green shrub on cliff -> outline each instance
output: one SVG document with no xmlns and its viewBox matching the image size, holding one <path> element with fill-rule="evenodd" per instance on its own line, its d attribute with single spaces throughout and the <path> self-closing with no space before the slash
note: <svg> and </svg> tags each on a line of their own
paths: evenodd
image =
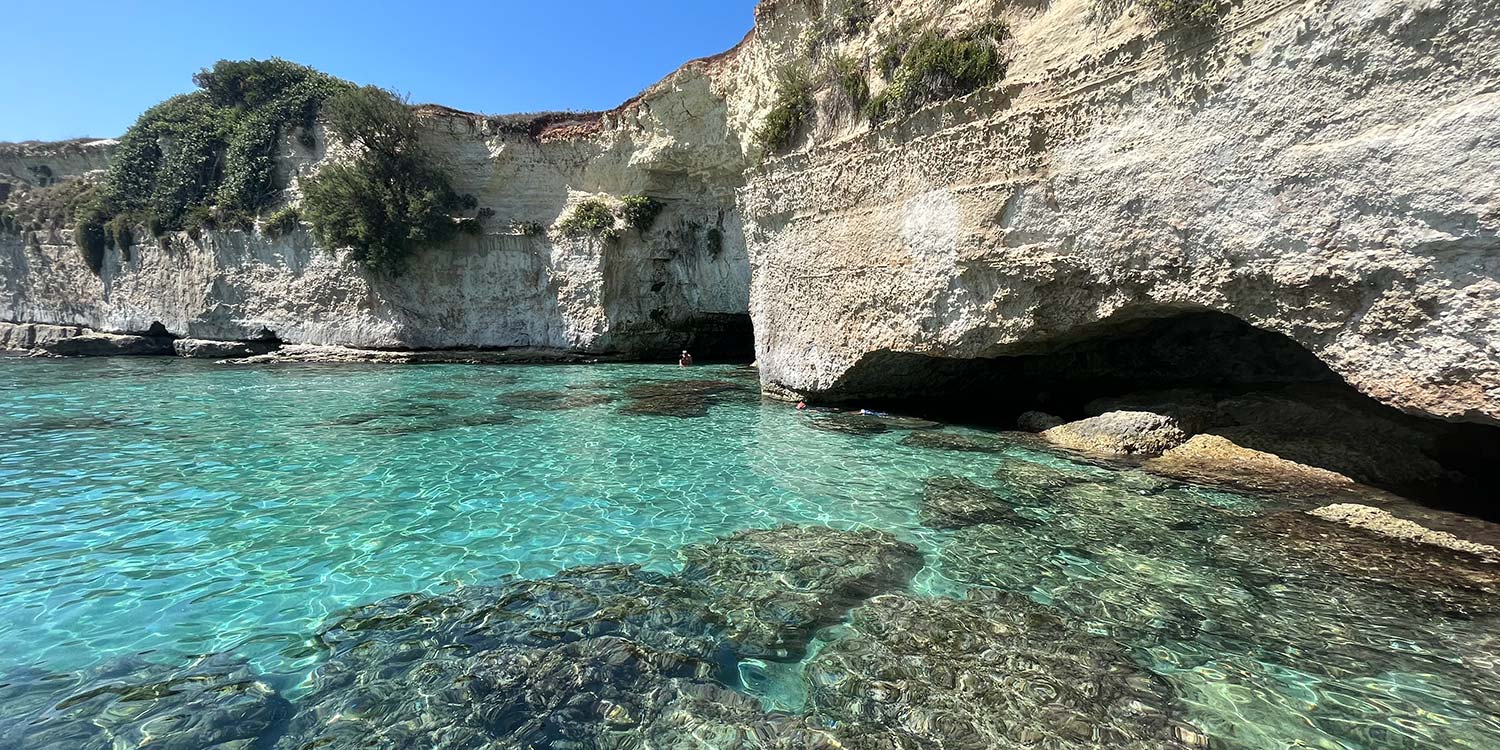
<svg viewBox="0 0 1500 750">
<path fill-rule="evenodd" d="M 263 224 L 263 230 L 266 235 L 273 238 L 287 235 L 299 228 L 301 223 L 301 217 L 299 209 L 294 206 L 286 206 L 272 213 Z"/>
<path fill-rule="evenodd" d="M 811 84 L 803 71 L 797 68 L 788 68 L 780 72 L 773 106 L 756 133 L 756 142 L 769 151 L 779 151 L 789 147 L 798 134 L 810 120 L 813 113 L 813 101 Z"/>
<path fill-rule="evenodd" d="M 869 87 L 866 74 L 858 60 L 851 56 L 839 56 L 830 61 L 830 73 L 834 82 L 845 95 L 856 110 L 863 108 L 869 99 Z"/>
<path fill-rule="evenodd" d="M 1229 4 L 1224 0 L 1142 0 L 1144 7 L 1158 25 L 1165 27 L 1176 27 L 1209 26 L 1215 24 Z"/>
<path fill-rule="evenodd" d="M 458 194 L 421 144 L 416 113 L 397 97 L 375 86 L 346 90 L 328 101 L 324 111 L 330 127 L 339 138 L 353 146 L 359 155 L 350 161 L 328 165 L 305 183 L 302 211 L 320 242 L 331 248 L 350 248 L 353 259 L 372 270 L 394 274 L 403 270 L 410 254 L 419 246 L 449 240 L 459 231 L 456 213 L 474 201 Z"/>
<path fill-rule="evenodd" d="M 74 244 L 78 247 L 87 266 L 96 274 L 102 270 L 104 254 L 108 244 L 108 239 L 104 224 L 109 219 L 96 203 L 78 212 L 72 228 Z"/>
<path fill-rule="evenodd" d="M 631 195 L 621 199 L 623 217 L 628 225 L 639 232 L 645 232 L 652 226 L 665 206 L 662 202 L 645 195 Z"/>
<path fill-rule="evenodd" d="M 876 123 L 911 113 L 925 104 L 961 96 L 991 84 L 1004 76 L 1006 64 L 999 47 L 1007 32 L 1000 24 L 985 24 L 959 35 L 950 37 L 933 30 L 923 31 L 903 50 L 893 42 L 885 54 L 885 65 L 899 57 L 886 87 L 865 106 L 866 114 Z"/>
<path fill-rule="evenodd" d="M 104 183 L 104 207 L 110 214 L 138 213 L 165 231 L 188 228 L 188 216 L 204 217 L 203 206 L 254 214 L 275 198 L 275 147 L 282 133 L 294 126 L 309 132 L 322 102 L 350 85 L 307 67 L 278 59 L 240 61 L 222 61 L 194 76 L 199 91 L 174 97 L 146 111 L 122 138 Z"/>
<path fill-rule="evenodd" d="M 558 228 L 565 236 L 576 237 L 590 236 L 601 239 L 610 239 L 616 235 L 615 222 L 615 215 L 608 203 L 597 199 L 587 199 L 578 203 L 564 220 L 558 223 Z"/>
</svg>

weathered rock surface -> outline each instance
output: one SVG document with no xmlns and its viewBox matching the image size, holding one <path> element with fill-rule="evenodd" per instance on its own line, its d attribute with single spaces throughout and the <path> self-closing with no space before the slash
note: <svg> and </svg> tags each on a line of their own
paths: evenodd
<svg viewBox="0 0 1500 750">
<path fill-rule="evenodd" d="M 808 147 L 754 170 L 740 197 L 754 273 L 752 300 L 759 361 L 767 383 L 795 394 L 837 394 L 900 385 L 888 352 L 966 360 L 1032 351 L 1132 319 L 1207 308 L 1293 338 L 1361 392 L 1407 411 L 1449 419 L 1500 421 L 1500 363 L 1491 321 L 1500 310 L 1492 165 L 1500 160 L 1500 104 L 1500 20 L 1493 0 L 1344 0 L 1295 5 L 1258 0 L 1235 5 L 1213 33 L 1153 27 L 1134 4 L 1015 6 L 1004 12 L 1015 38 L 1006 84 L 877 128 L 831 125 Z M 936 13 L 937 3 L 910 0 L 901 15 Z M 978 20 L 955 10 L 953 24 Z"/>
<path fill-rule="evenodd" d="M 1500 562 L 1500 550 L 1493 546 L 1461 539 L 1450 533 L 1426 528 L 1415 522 L 1397 517 L 1383 509 L 1352 503 L 1338 503 L 1311 510 L 1310 514 L 1329 521 L 1340 523 L 1381 535 L 1408 542 L 1435 546 L 1475 555 L 1493 562 Z"/>
<path fill-rule="evenodd" d="M 1173 418 L 1155 413 L 1138 411 L 1115 411 L 1049 428 L 1041 433 L 1042 439 L 1059 446 L 1079 451 L 1109 455 L 1132 456 L 1150 456 L 1159 455 L 1187 441 L 1188 436 Z"/>
<path fill-rule="evenodd" d="M 708 601 L 710 609 L 724 620 L 737 652 L 748 656 L 777 660 L 799 659 L 815 630 L 835 622 L 849 608 L 872 595 L 902 588 L 924 564 L 918 548 L 880 531 L 839 531 L 823 527 L 784 526 L 742 531 L 708 544 L 685 547 L 682 579 Z"/>
<path fill-rule="evenodd" d="M 134 355 L 173 355 L 173 341 L 170 337 L 149 335 L 116 334 L 95 332 L 57 338 L 38 345 L 39 350 L 55 356 L 111 356 Z"/>
<path fill-rule="evenodd" d="M 930 478 L 924 482 L 921 516 L 922 523 L 933 528 L 946 529 L 960 528 L 980 524 L 1002 523 L 1024 527 L 1037 525 L 1035 520 L 1017 513 L 1009 500 L 1000 494 L 961 477 L 942 476 Z"/>
<path fill-rule="evenodd" d="M 253 750 L 274 736 L 293 707 L 243 664 L 224 657 L 206 657 L 178 670 L 138 661 L 121 661 L 78 679 L 58 674 L 30 681 L 9 676 L 0 687 L 0 705 L 9 713 L 0 719 L 0 747 L 15 750 Z"/>
<path fill-rule="evenodd" d="M 178 339 L 172 342 L 173 349 L 178 356 L 189 358 L 229 359 L 263 355 L 279 347 L 278 342 L 256 341 L 224 341 L 197 339 Z"/>
<path fill-rule="evenodd" d="M 1350 478 L 1330 471 L 1297 463 L 1266 452 L 1245 448 L 1221 436 L 1201 434 L 1143 464 L 1146 469 L 1160 474 L 1190 481 L 1222 484 L 1241 489 L 1256 491 L 1301 493 L 1306 492 L 1343 492 L 1358 487 Z"/>
<path fill-rule="evenodd" d="M 967 600 L 923 599 L 903 594 L 880 595 L 852 612 L 848 633 L 823 647 L 805 671 L 810 707 L 816 717 L 838 724 L 845 747 L 884 749 L 1054 747 L 1140 750 L 1184 747 L 1179 738 L 1197 733 L 1173 722 L 1178 710 L 1168 685 L 1136 666 L 1109 640 L 1094 638 L 1055 612 L 1020 596 L 972 589 Z"/>
<path fill-rule="evenodd" d="M 1017 419 L 1017 428 L 1027 432 L 1039 433 L 1063 424 L 1067 421 L 1053 415 L 1038 411 L 1025 411 Z"/>
<path fill-rule="evenodd" d="M 13 351 L 21 351 L 47 347 L 61 339 L 81 335 L 87 330 L 77 326 L 59 326 L 43 324 L 17 323 L 0 323 L 0 350 Z"/>
</svg>

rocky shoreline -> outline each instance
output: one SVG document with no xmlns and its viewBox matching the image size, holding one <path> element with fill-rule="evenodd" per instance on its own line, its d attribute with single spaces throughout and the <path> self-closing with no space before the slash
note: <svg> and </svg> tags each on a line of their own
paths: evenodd
<svg viewBox="0 0 1500 750">
<path fill-rule="evenodd" d="M 25 356 L 50 357 L 163 356 L 213 360 L 227 364 L 324 363 L 431 364 L 579 364 L 637 360 L 632 355 L 594 354 L 576 351 L 530 347 L 513 347 L 490 350 L 451 349 L 447 350 L 388 350 L 300 344 L 285 344 L 273 338 L 241 340 L 216 340 L 174 337 L 162 330 L 137 334 L 100 333 L 81 326 L 59 326 L 31 323 L 0 323 L 0 350 Z"/>
</svg>

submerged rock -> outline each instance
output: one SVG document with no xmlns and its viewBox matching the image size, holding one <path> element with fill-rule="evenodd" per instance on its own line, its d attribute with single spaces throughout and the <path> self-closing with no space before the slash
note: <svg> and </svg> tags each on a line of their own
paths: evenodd
<svg viewBox="0 0 1500 750">
<path fill-rule="evenodd" d="M 1040 435 L 1050 443 L 1074 450 L 1110 455 L 1158 455 L 1185 442 L 1189 438 L 1172 417 L 1143 411 L 1115 411 L 1046 429 Z"/>
<path fill-rule="evenodd" d="M 1014 447 L 1015 443 L 1004 439 L 992 437 L 984 438 L 937 431 L 915 431 L 900 440 L 900 445 L 928 449 L 967 452 L 980 452 L 995 453 Z"/>
<path fill-rule="evenodd" d="M 1396 517 L 1386 510 L 1353 503 L 1339 503 L 1312 510 L 1310 514 L 1326 520 L 1341 523 L 1380 535 L 1403 541 L 1440 547 L 1477 556 L 1493 562 L 1500 561 L 1500 550 L 1493 546 L 1461 539 L 1449 533 L 1426 528 L 1412 521 Z"/>
<path fill-rule="evenodd" d="M 512 408 L 539 411 L 554 411 L 571 410 L 612 403 L 619 399 L 613 394 L 582 391 L 554 391 L 532 390 L 507 393 L 502 394 L 496 398 L 497 402 Z"/>
<path fill-rule="evenodd" d="M 1061 462 L 1061 467 L 1021 458 L 1008 458 L 994 471 L 994 477 L 1001 483 L 1005 496 L 1015 503 L 1025 505 L 1045 505 L 1051 503 L 1055 494 L 1061 489 L 1077 484 L 1107 479 L 1110 473 L 1104 470 L 1070 461 Z"/>
<path fill-rule="evenodd" d="M 223 656 L 212 656 L 178 669 L 126 659 L 83 677 L 59 693 L 56 686 L 69 684 L 68 676 L 53 675 L 31 680 L 6 679 L 0 686 L 0 747 L 16 750 L 249 750 L 275 735 L 292 710 L 290 704 L 256 676 L 243 662 Z"/>
<path fill-rule="evenodd" d="M 758 700 L 707 679 L 704 663 L 613 636 L 601 636 L 545 648 L 496 650 L 481 657 L 474 667 L 474 691 L 484 697 L 475 710 L 489 730 L 504 740 L 500 748 L 617 748 L 650 747 L 673 748 L 755 748 L 794 750 L 840 747 L 829 734 L 809 728 L 801 718 L 764 711 Z"/>
<path fill-rule="evenodd" d="M 744 384 L 720 380 L 690 380 L 686 381 L 667 381 L 640 383 L 629 387 L 624 391 L 630 402 L 620 408 L 621 413 L 635 415 L 673 416 L 686 418 L 706 416 L 710 407 L 720 401 L 729 392 L 748 390 Z"/>
<path fill-rule="evenodd" d="M 667 703 L 668 680 L 683 679 L 716 683 L 736 675 L 732 657 L 706 609 L 690 599 L 674 579 L 630 566 L 601 566 L 565 571 L 549 578 L 465 589 L 443 595 L 404 595 L 356 608 L 327 627 L 318 637 L 332 654 L 310 677 L 312 687 L 279 747 L 288 750 L 347 743 L 363 748 L 523 748 L 596 737 L 628 714 L 638 722 L 650 719 L 652 701 Z M 601 709 L 600 698 L 612 701 L 621 711 Z"/>
<path fill-rule="evenodd" d="M 949 476 L 930 477 L 924 484 L 920 519 L 925 526 L 942 529 L 955 529 L 980 524 L 1004 523 L 1017 526 L 1027 527 L 1036 525 L 1036 520 L 1018 514 L 1006 498 L 967 479 Z"/>
<path fill-rule="evenodd" d="M 809 417 L 804 423 L 809 427 L 820 430 L 860 436 L 867 436 L 883 433 L 890 429 L 888 425 L 878 417 L 865 415 L 842 413 L 824 413 Z"/>
<path fill-rule="evenodd" d="M 924 563 L 916 547 L 877 530 L 840 531 L 824 527 L 783 526 L 778 528 L 745 530 L 706 544 L 684 547 L 685 566 L 681 576 L 722 620 L 740 655 L 775 660 L 793 660 L 800 657 L 815 630 L 838 620 L 848 608 L 875 594 L 904 587 Z"/>
<path fill-rule="evenodd" d="M 822 647 L 805 671 L 811 715 L 837 730 L 846 747 L 880 749 L 1055 747 L 1142 750 L 1185 747 L 1178 737 L 1197 733 L 1174 722 L 1177 711 L 1169 686 L 1133 664 L 1112 642 L 1089 635 L 1050 609 L 1021 596 L 974 589 L 965 600 L 917 598 L 906 594 L 882 594 L 854 610 L 846 634 Z"/>
</svg>

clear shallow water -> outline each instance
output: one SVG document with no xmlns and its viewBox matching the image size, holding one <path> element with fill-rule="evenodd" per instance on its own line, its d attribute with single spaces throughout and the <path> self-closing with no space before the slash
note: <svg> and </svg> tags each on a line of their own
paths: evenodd
<svg viewBox="0 0 1500 750">
<path fill-rule="evenodd" d="M 741 391 L 725 395 L 700 418 L 622 414 L 621 389 L 644 382 L 715 378 L 751 384 L 743 370 L 612 365 L 567 367 L 375 366 L 228 367 L 173 360 L 122 360 L 0 361 L 0 673 L 83 670 L 132 653 L 160 662 L 225 651 L 241 655 L 291 696 L 320 657 L 309 638 L 337 610 L 406 591 L 439 592 L 516 577 L 535 578 L 583 564 L 630 562 L 668 573 L 679 565 L 679 547 L 746 528 L 792 523 L 881 529 L 918 545 L 928 561 L 912 586 L 920 594 L 955 597 L 972 584 L 1013 590 L 1072 614 L 1172 684 L 1192 721 L 1223 747 L 1287 748 L 1500 747 L 1499 603 L 1482 587 L 1403 577 L 1404 557 L 1374 579 L 1315 563 L 1326 542 L 1280 545 L 1282 502 L 1193 487 L 1141 490 L 1116 472 L 1020 446 L 993 455 L 908 446 L 906 429 L 861 436 L 810 428 L 812 417 Z M 937 531 L 918 522 L 925 479 L 953 475 L 1008 492 L 993 472 L 1019 460 L 1098 480 L 1051 494 L 1055 501 L 1024 511 L 1040 524 Z M 769 664 L 757 690 L 774 707 L 796 710 L 801 700 L 799 665 Z M 581 408 L 533 409 L 533 391 L 567 392 Z"/>
</svg>

